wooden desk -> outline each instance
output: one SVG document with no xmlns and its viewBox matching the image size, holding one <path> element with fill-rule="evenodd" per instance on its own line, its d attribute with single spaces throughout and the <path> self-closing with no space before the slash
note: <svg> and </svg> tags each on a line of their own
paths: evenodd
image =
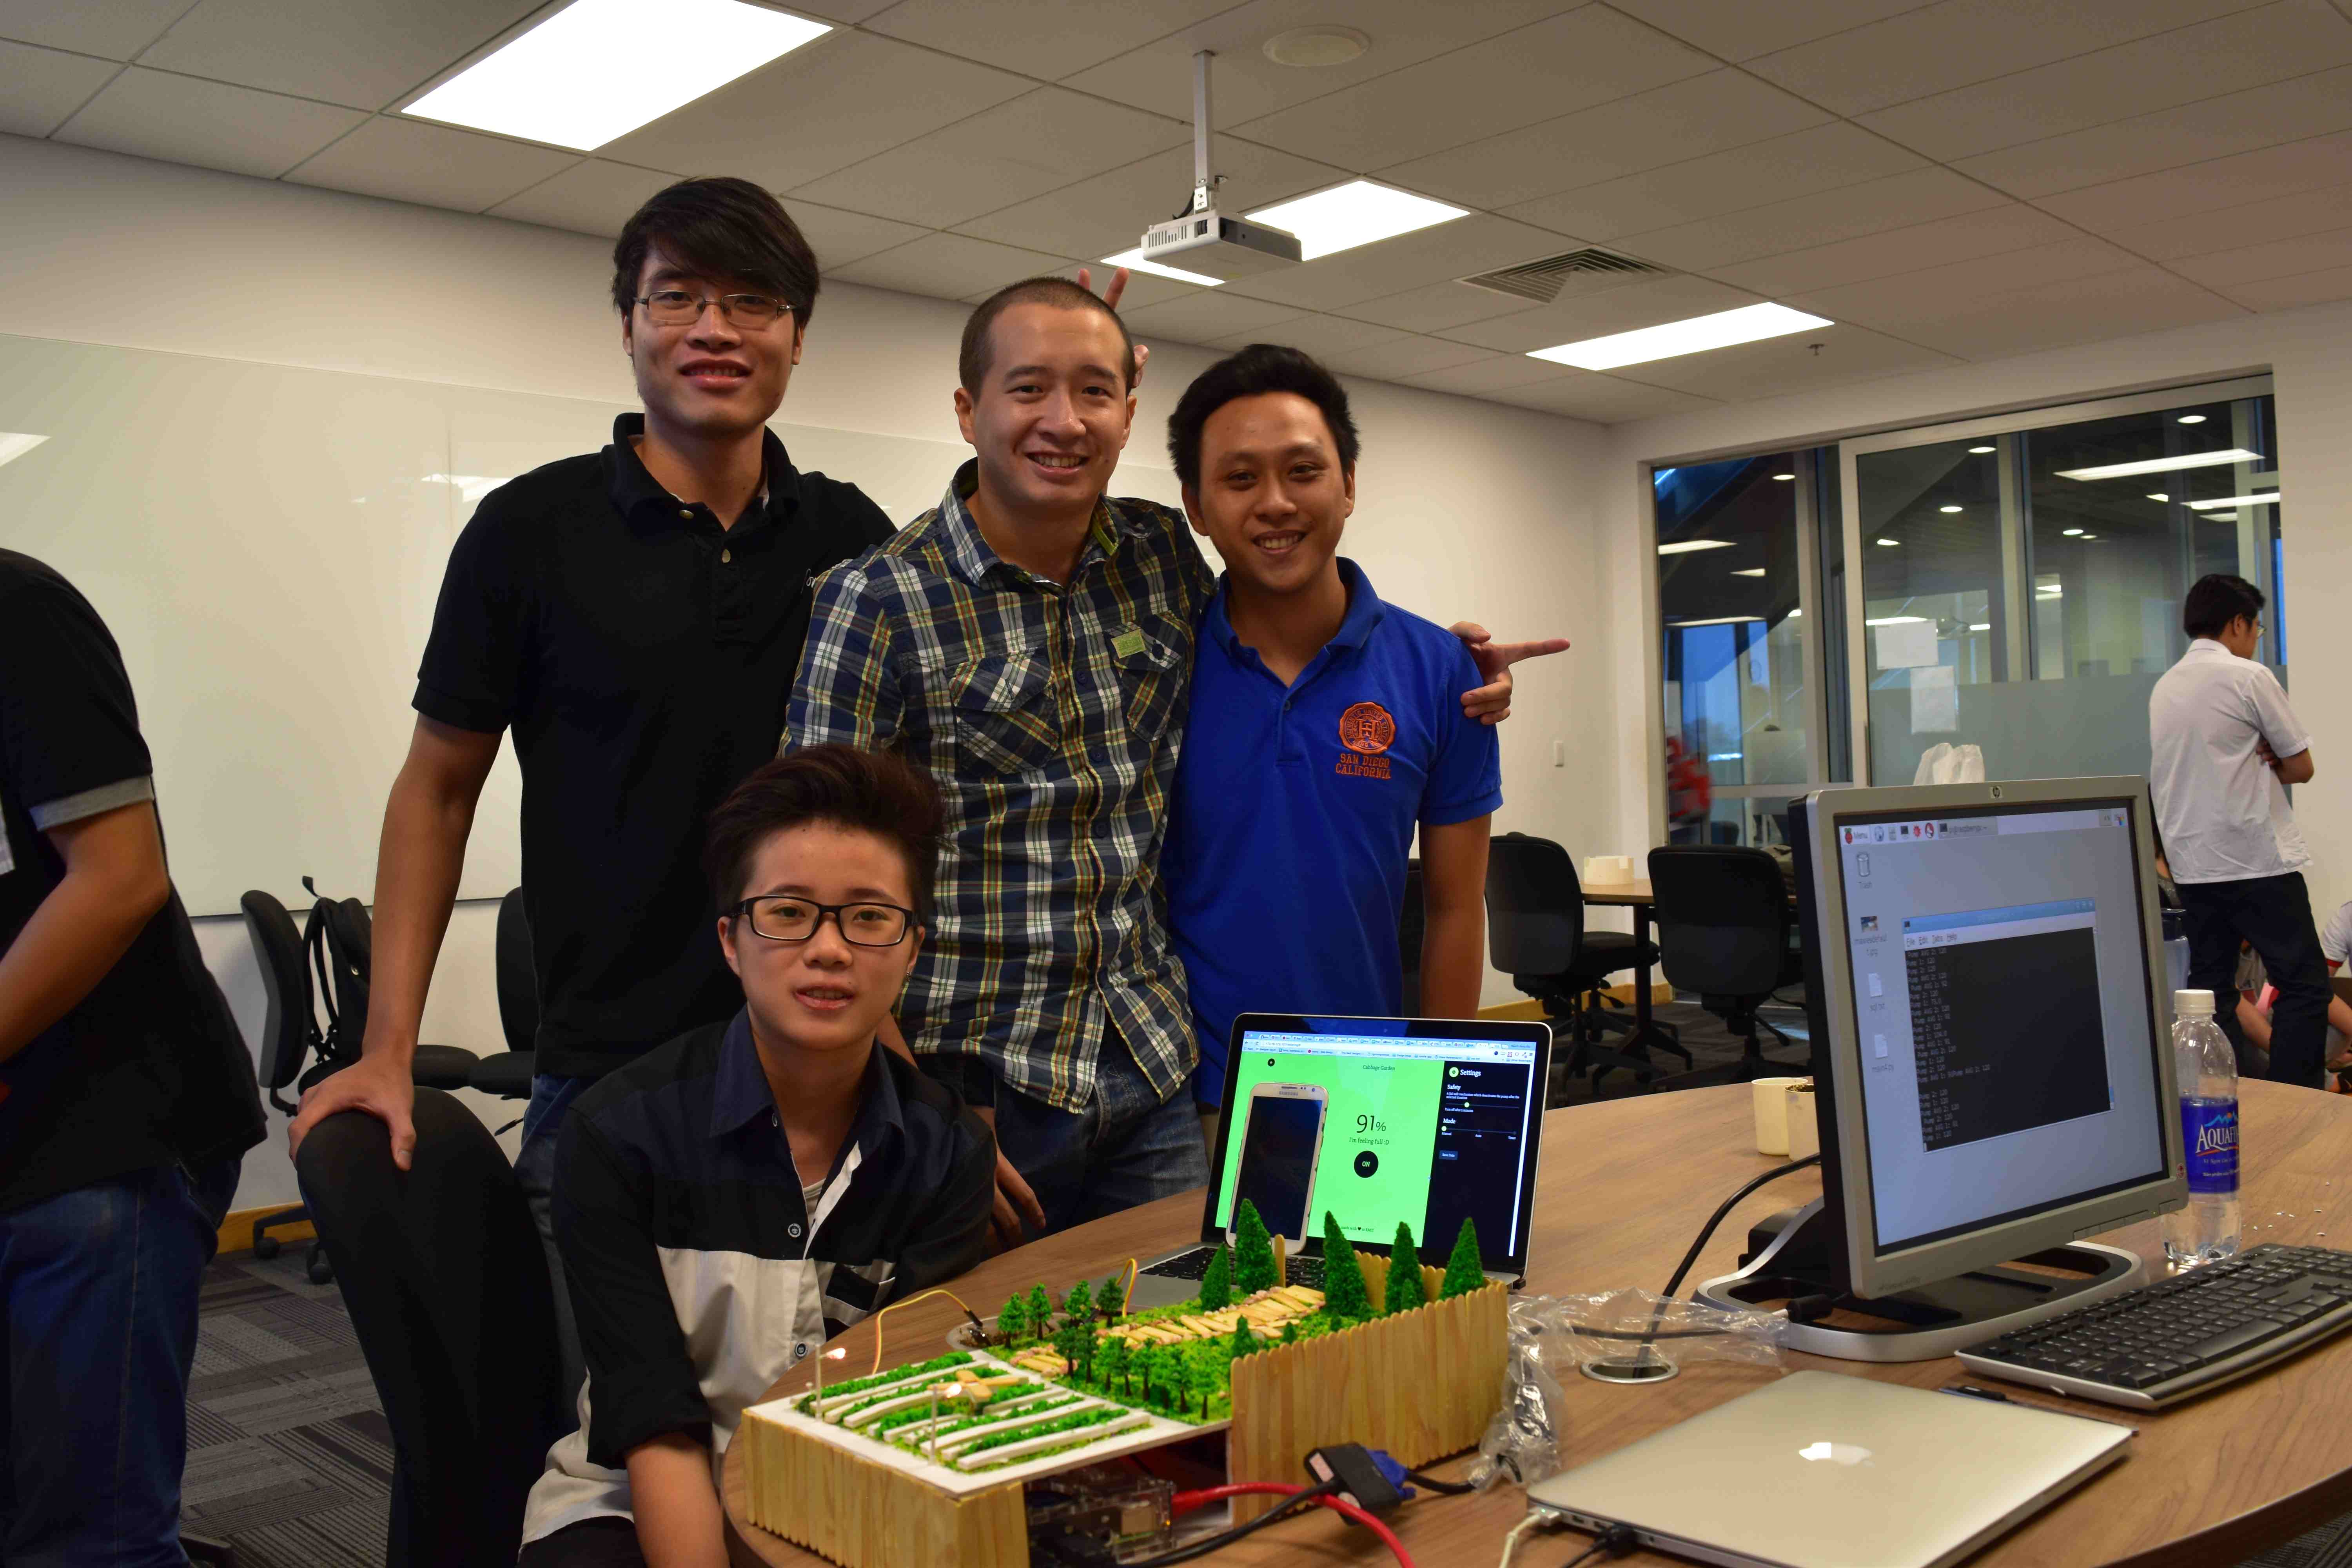
<svg viewBox="0 0 2352 1568">
<path fill-rule="evenodd" d="M 2130 1457 L 1971 1559 L 1969 1568 L 2086 1568 L 2094 1563 L 2220 1568 L 2352 1509 L 2352 1335 L 2345 1335 L 2263 1374 L 2152 1415 L 2012 1390 L 2018 1400 L 2122 1422 L 2139 1430 Z M 1549 1112 L 1528 1289 L 1549 1293 L 1660 1286 L 1720 1195 L 1778 1161 L 1753 1152 L 1749 1092 L 1738 1085 L 1574 1106 Z M 2242 1085 L 2249 1246 L 2265 1242 L 2352 1246 L 2352 1100 L 2252 1080 Z M 991 1260 L 953 1286 L 985 1314 L 1018 1286 L 1106 1273 L 1113 1262 L 1174 1246 L 1196 1235 L 1201 1199 L 1195 1194 L 1143 1206 Z M 1570 1378 L 1565 1462 L 1583 1463 L 1770 1380 L 1769 1371 L 1697 1365 L 1667 1384 L 1625 1389 Z M 1390 1517 L 1421 1564 L 1493 1564 L 1504 1532 L 1524 1511 L 1521 1490 L 1506 1483 L 1481 1496 L 1419 1498 Z M 1320 1512 L 1270 1528 L 1208 1559 L 1217 1564 L 1387 1564 L 1385 1551 Z M 1726 1218 L 1692 1279 L 1729 1273 L 1749 1223 L 1819 1194 L 1818 1175 L 1809 1170 L 1765 1188 Z M 723 1486 L 739 1563 L 813 1567 L 820 1561 L 743 1523 L 740 1468 L 730 1454 Z M 933 1353 L 958 1314 L 940 1301 L 890 1315 L 887 1361 L 897 1363 Z M 1972 1378 L 1948 1359 L 1901 1366 L 1870 1366 L 1790 1353 L 1789 1370 L 1812 1368 L 1934 1388 Z M 1558 1564 L 1584 1536 L 1546 1531 L 1523 1539 L 1517 1562 L 1528 1568 Z M 863 1372 L 874 1350 L 871 1319 L 842 1335 L 849 1372 Z M 2163 1266 L 2153 1222 L 2104 1237 Z M 1677 1561 L 1640 1552 L 1625 1562 L 1662 1565 Z M 778 1384 L 779 1394 L 804 1385 L 804 1372 Z M 1466 1467 L 1459 1459 L 1433 1468 L 1455 1477 Z"/>
</svg>

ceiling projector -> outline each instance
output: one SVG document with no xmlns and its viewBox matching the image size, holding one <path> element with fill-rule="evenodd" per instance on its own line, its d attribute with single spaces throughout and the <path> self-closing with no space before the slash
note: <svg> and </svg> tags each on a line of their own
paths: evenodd
<svg viewBox="0 0 2352 1568">
<path fill-rule="evenodd" d="M 1217 212 L 1212 192 L 1223 177 L 1211 174 L 1209 70 L 1212 50 L 1194 55 L 1194 187 L 1188 209 L 1145 230 L 1140 246 L 1143 260 L 1231 281 L 1301 261 L 1302 254 L 1299 238 L 1286 231 Z"/>
</svg>

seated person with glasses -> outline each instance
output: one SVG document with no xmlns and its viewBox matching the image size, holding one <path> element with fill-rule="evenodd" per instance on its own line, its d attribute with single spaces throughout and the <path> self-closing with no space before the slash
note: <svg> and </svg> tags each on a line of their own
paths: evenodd
<svg viewBox="0 0 2352 1568">
<path fill-rule="evenodd" d="M 554 1225 L 587 1367 L 577 1430 L 556 1443 L 529 1502 L 522 1565 L 726 1563 L 717 1467 L 744 1408 L 835 1335 L 887 1303 L 968 1268 L 981 1258 L 994 1193 L 994 1142 L 955 1095 L 875 1041 L 877 1028 L 898 995 L 924 936 L 938 849 L 940 802 L 929 778 L 896 757 L 824 744 L 760 767 L 712 813 L 706 854 L 725 960 L 740 979 L 746 1005 L 730 1021 L 696 1028 L 612 1070 L 581 1096 L 560 1133 L 552 1193 Z"/>
</svg>

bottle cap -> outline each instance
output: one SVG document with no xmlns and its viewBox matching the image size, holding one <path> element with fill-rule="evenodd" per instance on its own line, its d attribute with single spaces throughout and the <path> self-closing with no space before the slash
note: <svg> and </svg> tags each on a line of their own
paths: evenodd
<svg viewBox="0 0 2352 1568">
<path fill-rule="evenodd" d="M 2211 1016 L 2214 1012 L 2214 997 L 2210 990 L 2197 990 L 2182 989 L 2172 994 L 2176 1016 L 2180 1017 L 2200 1016 Z"/>
</svg>

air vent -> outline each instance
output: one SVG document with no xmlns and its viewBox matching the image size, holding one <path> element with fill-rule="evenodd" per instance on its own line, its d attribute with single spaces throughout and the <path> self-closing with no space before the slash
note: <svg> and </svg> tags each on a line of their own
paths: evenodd
<svg viewBox="0 0 2352 1568">
<path fill-rule="evenodd" d="M 1596 248 L 1590 247 L 1460 279 L 1470 286 L 1546 303 L 1554 301 L 1572 283 L 1592 275 L 1665 276 L 1670 269 Z"/>
</svg>

